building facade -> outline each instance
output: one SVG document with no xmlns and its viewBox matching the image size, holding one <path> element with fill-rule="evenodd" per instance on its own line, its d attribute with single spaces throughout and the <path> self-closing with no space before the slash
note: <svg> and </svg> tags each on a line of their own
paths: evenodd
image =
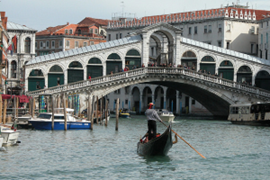
<svg viewBox="0 0 270 180">
<path fill-rule="evenodd" d="M 45 30 L 36 33 L 36 52 L 37 56 L 50 54 L 71 49 L 89 46 L 90 45 L 97 44 L 102 42 L 106 42 L 106 31 L 104 28 L 104 24 L 107 24 L 107 21 L 98 19 L 90 18 L 86 18 L 77 24 L 70 24 L 68 23 L 64 25 L 60 25 L 55 27 L 49 27 Z"/>
<path fill-rule="evenodd" d="M 269 42 L 270 30 L 270 17 L 268 16 L 269 17 L 265 16 L 267 17 L 259 21 L 259 29 L 258 38 L 259 50 L 258 57 L 263 58 L 269 60 L 270 60 L 270 50 L 269 52 L 270 46 Z"/>
<path fill-rule="evenodd" d="M 24 25 L 22 25 L 8 21 L 7 24 L 7 30 L 9 37 L 8 41 L 7 56 L 8 61 L 7 62 L 7 67 L 5 72 L 7 75 L 6 84 L 5 82 L 6 90 L 5 94 L 20 95 L 21 95 L 25 93 L 25 64 L 33 58 L 35 57 L 35 34 L 37 31 Z"/>
</svg>

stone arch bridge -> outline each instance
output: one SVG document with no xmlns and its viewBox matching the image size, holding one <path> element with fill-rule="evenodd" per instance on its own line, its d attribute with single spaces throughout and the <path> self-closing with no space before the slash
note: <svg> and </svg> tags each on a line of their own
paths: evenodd
<svg viewBox="0 0 270 180">
<path fill-rule="evenodd" d="M 149 83 L 158 84 L 174 88 L 192 97 L 201 103 L 214 115 L 228 115 L 228 106 L 233 103 L 244 103 L 252 101 L 268 101 L 270 96 L 270 61 L 251 56 L 241 53 L 181 37 L 181 30 L 178 29 L 168 24 L 161 23 L 150 26 L 138 31 L 131 33 L 129 37 L 85 47 L 70 50 L 37 57 L 28 62 L 25 69 L 25 90 L 28 95 L 35 96 L 42 94 L 58 94 L 62 92 L 68 93 L 75 92 L 86 92 L 95 95 L 105 95 L 120 88 L 139 83 Z M 136 68 L 135 70 L 118 73 L 123 69 L 127 68 L 131 69 Z M 93 77 L 91 83 L 87 80 L 89 76 Z M 152 47 L 157 47 L 158 51 L 154 51 Z"/>
</svg>

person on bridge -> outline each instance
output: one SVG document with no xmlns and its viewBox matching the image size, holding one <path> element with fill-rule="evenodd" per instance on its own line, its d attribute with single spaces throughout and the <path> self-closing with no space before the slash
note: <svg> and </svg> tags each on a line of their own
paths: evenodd
<svg viewBox="0 0 270 180">
<path fill-rule="evenodd" d="M 148 132 L 149 138 L 147 139 L 151 140 L 151 139 L 156 137 L 156 122 L 157 120 L 161 122 L 162 122 L 162 121 L 157 113 L 158 112 L 154 109 L 153 108 L 154 104 L 151 102 L 150 104 L 149 102 L 148 108 L 145 112 L 146 118 L 147 116 L 148 126 Z"/>
</svg>

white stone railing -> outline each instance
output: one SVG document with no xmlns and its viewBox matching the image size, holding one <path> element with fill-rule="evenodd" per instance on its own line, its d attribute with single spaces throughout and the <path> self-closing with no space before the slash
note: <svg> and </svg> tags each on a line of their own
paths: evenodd
<svg viewBox="0 0 270 180">
<path fill-rule="evenodd" d="M 153 67 L 147 67 L 143 68 L 139 68 L 137 69 L 105 76 L 94 78 L 93 77 L 91 81 L 87 80 L 80 81 L 64 85 L 57 86 L 35 91 L 30 91 L 25 94 L 32 96 L 36 96 L 44 94 L 58 94 L 62 92 L 69 92 L 77 90 L 86 90 L 91 88 L 91 86 L 106 84 L 119 80 L 123 80 L 127 78 L 136 77 L 144 75 L 158 74 L 171 75 L 181 75 L 194 78 L 208 82 L 217 84 L 231 88 L 234 88 L 243 91 L 265 97 L 270 98 L 270 92 L 266 90 L 251 86 L 242 84 L 215 76 L 186 69 L 180 68 L 175 68 Z"/>
</svg>

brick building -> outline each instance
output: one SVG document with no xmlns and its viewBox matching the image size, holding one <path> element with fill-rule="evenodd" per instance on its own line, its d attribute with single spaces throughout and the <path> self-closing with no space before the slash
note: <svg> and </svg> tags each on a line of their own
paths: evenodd
<svg viewBox="0 0 270 180">
<path fill-rule="evenodd" d="M 45 30 L 36 33 L 36 52 L 37 56 L 49 54 L 57 52 L 64 51 L 71 49 L 83 47 L 104 42 L 106 42 L 106 32 L 105 28 L 108 22 L 107 20 L 96 19 L 87 17 L 77 24 L 70 24 L 68 23 L 64 25 L 60 25 L 55 27 L 49 27 Z"/>
</svg>

